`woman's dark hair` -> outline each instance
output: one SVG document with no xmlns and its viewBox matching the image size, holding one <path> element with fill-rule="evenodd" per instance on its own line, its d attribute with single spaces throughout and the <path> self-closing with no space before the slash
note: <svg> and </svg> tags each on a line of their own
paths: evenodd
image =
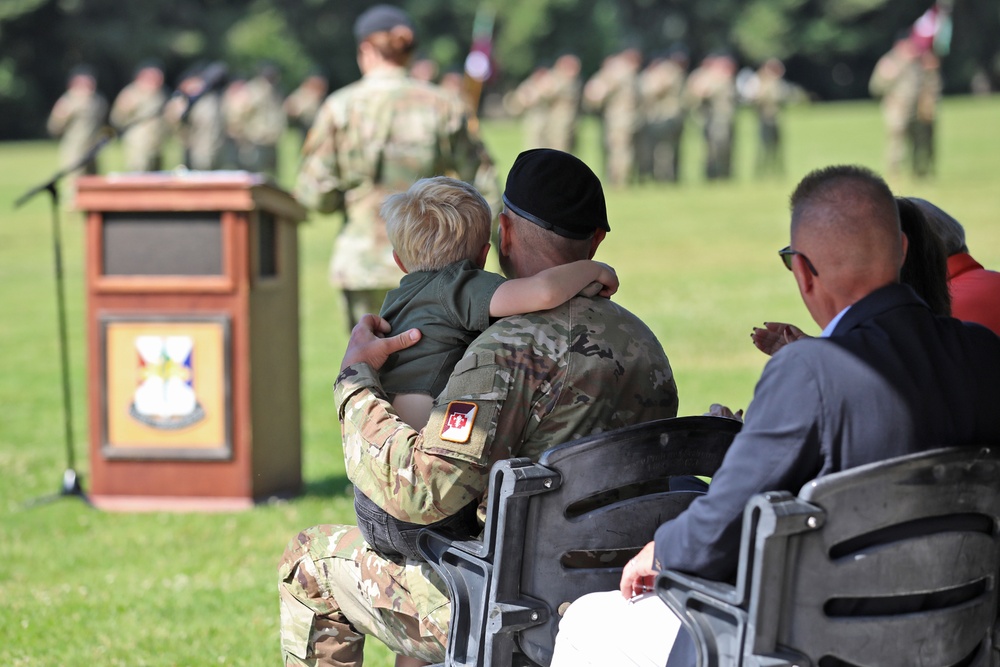
<svg viewBox="0 0 1000 667">
<path fill-rule="evenodd" d="M 943 245 L 937 235 L 930 229 L 923 212 L 916 204 L 905 197 L 896 197 L 896 203 L 900 218 L 901 228 L 908 240 L 907 254 L 901 270 L 901 282 L 910 285 L 914 290 L 928 305 L 935 314 L 951 315 L 951 305 L 947 277 L 947 259 Z"/>
</svg>

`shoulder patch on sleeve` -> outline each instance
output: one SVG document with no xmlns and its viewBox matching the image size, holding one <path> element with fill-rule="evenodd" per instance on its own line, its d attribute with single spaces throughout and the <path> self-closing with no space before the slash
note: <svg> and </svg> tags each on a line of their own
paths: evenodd
<svg viewBox="0 0 1000 667">
<path fill-rule="evenodd" d="M 440 436 L 442 440 L 455 443 L 463 444 L 468 442 L 472 434 L 478 408 L 475 403 L 460 401 L 451 401 L 448 405 L 441 430 Z"/>
<path fill-rule="evenodd" d="M 430 454 L 461 460 L 480 465 L 488 458 L 488 452 L 495 434 L 497 418 L 507 393 L 506 382 L 495 363 L 495 355 L 488 351 L 478 351 L 468 354 L 457 364 L 446 389 L 439 398 L 423 431 L 424 436 L 418 448 Z"/>
<path fill-rule="evenodd" d="M 499 404 L 494 401 L 460 401 L 456 400 L 448 403 L 445 409 L 438 408 L 433 411 L 424 430 L 425 437 L 419 448 L 427 453 L 462 460 L 476 464 L 482 464 L 487 450 L 487 444 L 495 427 L 496 416 L 499 410 Z"/>
</svg>

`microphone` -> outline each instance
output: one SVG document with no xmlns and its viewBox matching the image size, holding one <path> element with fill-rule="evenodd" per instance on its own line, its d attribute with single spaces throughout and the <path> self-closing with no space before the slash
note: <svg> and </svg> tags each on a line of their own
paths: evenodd
<svg viewBox="0 0 1000 667">
<path fill-rule="evenodd" d="M 179 87 L 173 96 L 182 96 L 187 100 L 187 104 L 179 119 L 181 123 L 185 123 L 195 104 L 204 96 L 220 88 L 224 84 L 228 74 L 228 69 L 226 65 L 222 63 L 213 63 L 207 67 L 198 75 L 201 81 L 199 89 L 193 93 L 188 93 Z"/>
</svg>

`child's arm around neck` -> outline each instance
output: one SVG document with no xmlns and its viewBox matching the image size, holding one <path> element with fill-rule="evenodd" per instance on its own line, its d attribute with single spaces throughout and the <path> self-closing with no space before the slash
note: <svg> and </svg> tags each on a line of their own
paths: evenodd
<svg viewBox="0 0 1000 667">
<path fill-rule="evenodd" d="M 495 292 L 490 302 L 490 317 L 497 318 L 551 309 L 568 301 L 594 283 L 600 287 L 599 291 L 587 294 L 609 297 L 617 291 L 619 283 L 616 273 L 610 266 L 593 260 L 580 260 L 546 269 L 530 277 L 507 280 Z"/>
</svg>

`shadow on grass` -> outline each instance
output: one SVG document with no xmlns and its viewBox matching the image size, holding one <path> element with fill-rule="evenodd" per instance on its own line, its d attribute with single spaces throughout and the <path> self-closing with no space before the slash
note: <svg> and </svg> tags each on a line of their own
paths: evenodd
<svg viewBox="0 0 1000 667">
<path fill-rule="evenodd" d="M 326 498 L 351 495 L 353 492 L 351 483 L 345 474 L 337 474 L 318 480 L 305 481 L 302 496 L 305 497 L 319 497 Z"/>
</svg>

